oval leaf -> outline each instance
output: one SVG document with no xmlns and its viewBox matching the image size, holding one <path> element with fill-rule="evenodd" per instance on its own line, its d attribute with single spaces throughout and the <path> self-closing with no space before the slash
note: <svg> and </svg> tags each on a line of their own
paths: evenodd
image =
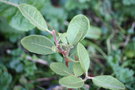
<svg viewBox="0 0 135 90">
<path fill-rule="evenodd" d="M 6 17 L 3 19 L 7 19 L 8 22 L 7 22 L 10 26 L 16 30 L 21 31 L 26 31 L 31 30 L 36 26 L 34 26 L 25 18 L 24 17 L 17 8 L 6 4 L 0 2 L 0 16 Z M 21 3 L 22 0 L 18 0 L 18 3 Z M 13 0 L 11 0 L 9 1 L 13 3 Z M 7 2 L 10 0 L 5 1 Z M 30 2 L 28 1 L 27 1 L 25 2 Z M 37 6 L 37 3 L 36 4 Z"/>
<path fill-rule="evenodd" d="M 84 71 L 81 66 L 80 63 L 74 63 L 73 70 L 75 75 L 77 76 L 81 76 L 84 72 Z"/>
<path fill-rule="evenodd" d="M 63 76 L 67 76 L 72 74 L 70 70 L 67 68 L 65 64 L 58 62 L 56 63 L 51 63 L 50 68 L 56 73 Z"/>
<path fill-rule="evenodd" d="M 98 86 L 101 87 L 109 89 L 119 90 L 120 88 L 120 90 L 123 89 L 121 90 L 125 89 L 125 86 L 119 81 L 115 78 L 111 76 L 107 75 L 102 75 L 104 76 L 97 76 L 92 79 L 93 83 Z"/>
<path fill-rule="evenodd" d="M 84 81 L 82 79 L 72 75 L 70 76 L 64 77 L 59 80 L 59 83 L 64 86 L 68 88 L 79 88 L 83 86 L 84 85 Z"/>
<path fill-rule="evenodd" d="M 78 43 L 79 41 L 83 39 L 87 32 L 89 25 L 89 21 L 86 16 L 82 15 L 78 15 L 74 17 L 69 24 L 67 32 L 67 37 L 68 41 L 71 45 L 75 44 L 74 45 Z"/>
<path fill-rule="evenodd" d="M 19 7 L 18 7 L 24 17 L 30 21 L 30 23 L 37 27 L 38 29 L 43 30 L 47 30 L 48 32 L 48 28 L 46 23 L 42 15 L 41 14 L 34 6 L 26 4 L 20 4 Z"/>
<path fill-rule="evenodd" d="M 77 52 L 79 59 L 79 61 L 83 70 L 86 72 L 88 71 L 90 64 L 89 54 L 88 53 L 84 46 L 80 43 L 78 43 L 77 48 Z"/>
<path fill-rule="evenodd" d="M 101 29 L 97 27 L 93 26 L 91 26 L 88 30 L 87 35 L 86 33 L 86 38 L 95 39 L 99 39 L 101 35 Z"/>
<path fill-rule="evenodd" d="M 21 41 L 21 43 L 23 46 L 25 48 L 29 51 L 34 53 L 46 55 L 47 54 L 51 54 L 55 52 L 52 50 L 53 45 L 54 46 L 53 42 L 50 41 L 47 37 L 39 35 L 29 35 L 31 36 L 24 37 Z"/>
</svg>

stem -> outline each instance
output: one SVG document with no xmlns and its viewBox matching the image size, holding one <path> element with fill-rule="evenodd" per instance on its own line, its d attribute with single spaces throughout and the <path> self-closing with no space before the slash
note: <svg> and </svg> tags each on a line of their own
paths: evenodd
<svg viewBox="0 0 135 90">
<path fill-rule="evenodd" d="M 57 47 L 59 46 L 59 43 L 56 36 L 56 31 L 54 30 L 53 29 L 51 33 L 53 36 L 54 40 Z"/>
<path fill-rule="evenodd" d="M 0 2 L 10 5 L 16 7 L 18 7 L 18 4 L 17 4 L 7 1 L 0 0 Z"/>
<path fill-rule="evenodd" d="M 92 77 L 88 76 L 87 79 L 93 79 L 95 77 Z"/>
<path fill-rule="evenodd" d="M 60 46 L 59 41 L 57 39 L 56 35 L 56 31 L 54 30 L 53 29 L 51 33 L 54 39 L 55 43 L 55 44 L 60 54 L 61 53 L 63 55 L 65 62 L 65 63 L 68 68 L 68 64 L 70 60 L 68 59 L 69 51 L 71 50 L 67 50 L 67 51 L 62 49 Z M 74 90 L 72 88 L 68 88 L 68 90 Z"/>
<path fill-rule="evenodd" d="M 55 80 L 57 78 L 55 77 L 51 78 L 37 78 L 39 79 L 29 81 L 29 83 L 38 82 L 46 81 Z"/>
<path fill-rule="evenodd" d="M 70 60 L 67 58 L 69 53 L 69 49 L 68 51 L 64 50 L 60 47 L 59 41 L 57 39 L 56 35 L 56 31 L 54 30 L 53 29 L 51 33 L 54 39 L 55 43 L 55 44 L 58 50 L 58 52 L 62 54 L 65 60 L 66 65 L 68 68 L 68 64 Z"/>
<path fill-rule="evenodd" d="M 93 79 L 94 77 L 87 76 L 82 80 L 86 81 L 88 79 Z"/>
<path fill-rule="evenodd" d="M 85 78 L 82 80 L 85 81 L 88 79 L 93 79 L 95 77 L 88 76 L 88 72 L 85 73 Z"/>
<path fill-rule="evenodd" d="M 114 34 L 113 32 L 109 37 L 106 42 L 107 46 L 108 56 L 111 52 L 111 48 L 112 50 L 111 43 L 111 39 L 113 38 Z"/>
<path fill-rule="evenodd" d="M 67 89 L 70 90 L 74 90 L 71 88 Z"/>
<path fill-rule="evenodd" d="M 128 35 L 126 38 L 125 42 L 124 42 L 123 46 L 127 46 L 128 42 L 129 44 L 130 38 L 132 36 Z"/>
<path fill-rule="evenodd" d="M 48 66 L 48 62 L 45 62 L 48 60 L 44 60 L 40 59 L 34 60 L 32 57 L 28 56 L 25 58 L 28 59 L 30 61 L 41 64 Z"/>
<path fill-rule="evenodd" d="M 67 57 L 63 58 L 65 59 L 66 66 L 68 67 L 68 63 L 69 61 Z"/>
</svg>

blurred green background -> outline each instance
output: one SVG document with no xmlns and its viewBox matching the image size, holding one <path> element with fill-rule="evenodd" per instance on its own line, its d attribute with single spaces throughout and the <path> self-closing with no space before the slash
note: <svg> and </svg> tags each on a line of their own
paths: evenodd
<svg viewBox="0 0 135 90">
<path fill-rule="evenodd" d="M 82 42 L 86 47 L 89 53 L 91 60 L 91 66 L 89 72 L 90 75 L 93 76 L 105 74 L 108 75 L 112 75 L 125 84 L 127 90 L 135 90 L 135 0 L 6 0 L 18 4 L 23 3 L 27 3 L 35 6 L 42 14 L 50 26 L 50 30 L 54 29 L 61 33 L 66 32 L 69 22 L 75 15 L 80 14 L 84 14 L 89 18 L 90 22 L 90 29 L 86 37 Z M 58 76 L 48 68 L 50 63 L 56 61 L 62 61 L 63 59 L 60 54 L 56 54 L 44 56 L 31 53 L 24 49 L 20 44 L 20 40 L 25 36 L 32 34 L 44 35 L 53 40 L 53 39 L 48 33 L 40 31 L 28 22 L 21 14 L 17 8 L 5 4 L 0 2 L 0 90 L 63 90 L 61 86 L 57 83 L 60 76 Z M 83 90 L 103 90 L 102 88 L 98 88 L 90 82 L 89 80 Z M 91 88 L 85 88 L 89 86 Z"/>
</svg>

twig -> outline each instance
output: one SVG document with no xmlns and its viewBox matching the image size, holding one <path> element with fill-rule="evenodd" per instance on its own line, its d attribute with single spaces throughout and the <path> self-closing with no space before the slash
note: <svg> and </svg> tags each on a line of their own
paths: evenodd
<svg viewBox="0 0 135 90">
<path fill-rule="evenodd" d="M 95 77 L 92 77 L 88 76 L 87 79 L 93 79 Z"/>
<path fill-rule="evenodd" d="M 130 40 L 130 35 L 128 35 L 123 45 L 124 46 L 126 46 Z"/>
<path fill-rule="evenodd" d="M 37 82 L 48 81 L 57 79 L 54 77 L 52 78 L 39 78 L 35 80 L 29 81 L 30 83 Z"/>
<path fill-rule="evenodd" d="M 84 79 L 82 80 L 86 81 L 88 79 L 93 79 L 95 77 L 91 77 L 86 75 Z"/>
<path fill-rule="evenodd" d="M 70 50 L 63 50 L 63 48 L 61 48 L 61 47 L 58 40 L 57 39 L 56 35 L 56 31 L 54 30 L 53 29 L 51 33 L 54 39 L 56 47 L 57 47 L 59 54 L 60 52 L 63 56 L 67 67 L 68 67 L 68 64 L 70 60 L 67 58 Z"/>
<path fill-rule="evenodd" d="M 111 52 L 112 47 L 111 46 L 111 40 L 114 36 L 114 33 L 112 33 L 109 37 L 106 42 L 107 46 L 107 51 L 109 55 Z"/>
<path fill-rule="evenodd" d="M 48 66 L 48 62 L 47 62 L 44 60 L 40 59 L 34 60 L 29 56 L 28 56 L 25 58 L 33 62 L 34 62 Z"/>
</svg>

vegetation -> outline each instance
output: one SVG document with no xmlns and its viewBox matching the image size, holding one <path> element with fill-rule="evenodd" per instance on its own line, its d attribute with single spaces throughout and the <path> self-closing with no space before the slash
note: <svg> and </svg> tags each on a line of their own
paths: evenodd
<svg viewBox="0 0 135 90">
<path fill-rule="evenodd" d="M 28 90 L 35 89 L 40 90 L 48 89 L 46 90 L 59 89 L 80 89 L 89 90 L 101 89 L 103 88 L 116 90 L 120 89 L 125 89 L 134 90 L 135 79 L 134 75 L 135 67 L 135 54 L 135 39 L 134 35 L 135 23 L 135 11 L 134 13 L 135 4 L 134 0 L 123 0 L 119 1 L 115 0 L 61 0 L 58 1 L 52 0 L 0 0 L 0 33 L 2 37 L 0 45 L 1 49 L 0 54 L 1 61 L 0 62 L 0 88 L 3 90 L 13 89 L 14 90 Z"/>
</svg>

